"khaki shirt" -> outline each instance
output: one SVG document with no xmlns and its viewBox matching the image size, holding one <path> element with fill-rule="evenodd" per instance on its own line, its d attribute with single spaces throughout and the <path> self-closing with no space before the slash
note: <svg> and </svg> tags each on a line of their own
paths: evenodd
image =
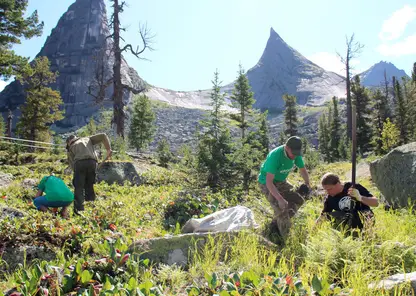
<svg viewBox="0 0 416 296">
<path fill-rule="evenodd" d="M 74 164 L 79 160 L 91 159 L 98 160 L 96 153 L 93 146 L 101 143 L 105 143 L 111 146 L 109 140 L 106 134 L 102 133 L 93 136 L 80 138 L 74 141 L 70 146 L 67 153 L 68 159 L 69 164 L 72 169 L 74 169 Z"/>
</svg>

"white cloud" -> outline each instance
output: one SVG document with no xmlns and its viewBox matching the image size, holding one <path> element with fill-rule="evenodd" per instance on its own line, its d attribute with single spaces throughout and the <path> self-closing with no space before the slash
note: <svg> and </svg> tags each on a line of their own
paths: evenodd
<svg viewBox="0 0 416 296">
<path fill-rule="evenodd" d="M 415 34 L 406 38 L 402 41 L 391 44 L 381 44 L 377 49 L 382 55 L 387 56 L 396 56 L 407 55 L 416 54 L 416 34 Z"/>
<path fill-rule="evenodd" d="M 379 34 L 379 38 L 383 41 L 389 41 L 394 40 L 400 38 L 403 34 L 407 26 L 412 20 L 416 19 L 416 7 L 408 6 L 410 5 L 405 5 L 404 7 L 394 12 L 388 19 L 384 21 L 381 32 Z"/>
<path fill-rule="evenodd" d="M 327 52 L 319 52 L 314 54 L 307 57 L 310 60 L 314 63 L 328 71 L 331 71 L 345 77 L 345 65 L 340 61 L 339 57 L 335 54 Z M 356 67 L 359 63 L 359 60 L 352 60 L 351 62 L 351 66 L 355 69 L 351 72 L 356 73 L 360 70 Z"/>
</svg>

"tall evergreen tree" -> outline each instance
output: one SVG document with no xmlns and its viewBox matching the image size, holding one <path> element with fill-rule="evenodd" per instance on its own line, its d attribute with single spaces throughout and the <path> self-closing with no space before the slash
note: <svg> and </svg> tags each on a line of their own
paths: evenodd
<svg viewBox="0 0 416 296">
<path fill-rule="evenodd" d="M 286 129 L 285 130 L 285 134 L 289 137 L 297 135 L 297 126 L 298 124 L 297 111 L 296 96 L 288 95 L 287 94 L 283 96 L 283 99 L 285 103 L 285 110 L 284 112 Z"/>
<path fill-rule="evenodd" d="M 259 139 L 259 141 L 261 145 L 261 149 L 263 152 L 263 156 L 265 157 L 268 155 L 269 151 L 269 147 L 270 143 L 269 138 L 269 129 L 267 121 L 268 110 L 267 110 L 261 114 L 260 117 Z"/>
<path fill-rule="evenodd" d="M 236 83 L 235 83 L 233 92 L 231 96 L 232 104 L 239 112 L 231 117 L 238 122 L 238 126 L 241 131 L 241 140 L 239 154 L 235 154 L 239 169 L 243 176 L 243 186 L 245 190 L 248 190 L 250 178 L 251 178 L 251 170 L 250 166 L 255 163 L 252 158 L 256 154 L 251 152 L 250 143 L 247 143 L 247 129 L 251 126 L 249 116 L 253 114 L 253 105 L 255 102 L 254 95 L 252 91 L 247 77 L 243 69 L 241 64 L 240 64 Z"/>
<path fill-rule="evenodd" d="M 21 109 L 22 114 L 18 123 L 17 127 L 19 135 L 27 139 L 44 141 L 49 139 L 49 126 L 55 122 L 63 118 L 63 111 L 59 110 L 63 103 L 59 91 L 53 90 L 47 86 L 56 81 L 57 73 L 51 72 L 49 68 L 50 67 L 50 63 L 47 57 L 37 57 L 33 64 L 24 74 L 22 78 L 22 82 L 25 87 L 26 97 L 25 103 Z"/>
<path fill-rule="evenodd" d="M 329 126 L 326 112 L 325 112 L 319 117 L 318 128 L 318 145 L 320 154 L 323 156 L 324 160 L 329 162 L 331 159 L 331 155 L 329 147 L 330 135 L 329 130 Z"/>
<path fill-rule="evenodd" d="M 138 152 L 144 148 L 152 141 L 155 131 L 155 127 L 154 122 L 156 118 L 154 111 L 152 109 L 151 104 L 149 98 L 145 95 L 140 95 L 134 98 L 133 105 L 132 117 L 130 125 L 129 138 L 129 142 L 131 147 L 136 149 Z"/>
<path fill-rule="evenodd" d="M 361 155 L 362 154 L 369 151 L 371 147 L 372 133 L 372 129 L 370 124 L 371 120 L 371 108 L 370 99 L 368 91 L 365 87 L 360 85 L 360 79 L 358 75 L 356 75 L 352 84 L 352 96 L 353 102 L 356 106 L 356 119 L 357 135 L 356 133 L 357 141 L 357 149 Z"/>
<path fill-rule="evenodd" d="M 415 84 L 416 82 L 416 61 L 413 66 L 412 75 L 412 80 Z"/>
<path fill-rule="evenodd" d="M 233 115 L 233 119 L 236 120 L 241 131 L 241 138 L 245 140 L 246 132 L 249 126 L 248 116 L 252 113 L 252 108 L 255 101 L 253 92 L 251 90 L 248 79 L 241 64 L 240 64 L 236 83 L 235 83 L 233 92 L 231 96 L 232 104 L 239 112 Z"/>
<path fill-rule="evenodd" d="M 408 127 L 409 129 L 408 122 L 408 117 L 407 108 L 408 108 L 403 92 L 402 88 L 399 82 L 400 81 L 395 80 L 395 92 L 397 100 L 396 112 L 396 118 L 395 116 L 397 126 L 400 131 L 400 140 L 401 144 L 404 144 L 408 142 L 408 136 L 409 132 Z"/>
<path fill-rule="evenodd" d="M 400 144 L 400 131 L 396 125 L 387 118 L 386 123 L 385 121 L 383 125 L 382 136 L 382 149 L 384 153 L 387 153 L 392 149 L 396 147 Z"/>
<path fill-rule="evenodd" d="M 373 111 L 372 115 L 373 121 L 373 126 L 374 136 L 373 141 L 375 148 L 376 153 L 382 153 L 382 135 L 383 125 L 387 118 L 387 114 L 386 107 L 387 107 L 385 95 L 378 88 L 372 95 L 373 104 Z"/>
<path fill-rule="evenodd" d="M 24 70 L 28 65 L 28 58 L 25 58 L 18 55 L 12 50 L 13 44 L 20 44 L 22 38 L 30 39 L 35 36 L 39 36 L 42 34 L 43 26 L 43 22 L 39 22 L 36 9 L 30 16 L 25 17 L 28 4 L 28 0 L 2 0 L 0 3 L 0 22 L 1 26 L 0 33 L 0 78 L 8 79 L 12 75 L 21 75 Z"/>
<path fill-rule="evenodd" d="M 197 154 L 198 164 L 197 168 L 200 174 L 206 178 L 207 185 L 211 187 L 215 191 L 221 188 L 224 188 L 230 178 L 229 163 L 229 156 L 232 152 L 231 145 L 231 137 L 230 132 L 224 121 L 224 115 L 221 109 L 224 104 L 224 94 L 220 93 L 221 85 L 218 70 L 214 74 L 214 79 L 212 80 L 211 101 L 212 108 L 207 119 L 200 123 L 207 128 L 206 132 L 200 136 L 198 146 L 198 152 Z"/>
<path fill-rule="evenodd" d="M 330 124 L 330 134 L 329 147 L 332 161 L 336 161 L 340 159 L 339 151 L 339 147 L 341 139 L 341 124 L 338 109 L 338 105 L 337 98 L 333 96 L 332 101 L 332 106 L 333 104 L 332 111 L 332 116 Z"/>
</svg>

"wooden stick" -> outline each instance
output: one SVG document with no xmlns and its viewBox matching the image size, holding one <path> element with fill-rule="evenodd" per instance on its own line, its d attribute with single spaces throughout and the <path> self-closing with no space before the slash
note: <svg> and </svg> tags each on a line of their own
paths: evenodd
<svg viewBox="0 0 416 296">
<path fill-rule="evenodd" d="M 351 129 L 352 134 L 351 136 L 352 142 L 352 158 L 351 156 L 352 164 L 352 177 L 351 181 L 353 186 L 355 186 L 356 182 L 356 156 L 357 152 L 356 131 L 356 105 L 354 104 L 352 104 L 352 131 Z"/>
</svg>

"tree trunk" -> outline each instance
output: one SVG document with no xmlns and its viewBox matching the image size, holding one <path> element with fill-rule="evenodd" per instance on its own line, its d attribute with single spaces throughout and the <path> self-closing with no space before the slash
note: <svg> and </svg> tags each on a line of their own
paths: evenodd
<svg viewBox="0 0 416 296">
<path fill-rule="evenodd" d="M 351 90 L 351 82 L 350 71 L 350 67 L 349 63 L 350 63 L 349 49 L 348 49 L 346 61 L 346 81 L 347 101 L 347 106 L 346 104 L 347 112 L 347 134 L 349 139 L 351 140 L 352 136 L 352 109 Z"/>
<path fill-rule="evenodd" d="M 119 9 L 119 0 L 114 0 L 114 34 L 113 38 L 114 46 L 114 57 L 115 59 L 113 67 L 113 85 L 114 91 L 113 95 L 114 107 L 114 122 L 116 125 L 116 134 L 124 139 L 124 125 L 125 117 L 124 110 L 123 93 L 123 89 L 121 77 L 121 60 L 120 37 L 120 32 Z"/>
</svg>

